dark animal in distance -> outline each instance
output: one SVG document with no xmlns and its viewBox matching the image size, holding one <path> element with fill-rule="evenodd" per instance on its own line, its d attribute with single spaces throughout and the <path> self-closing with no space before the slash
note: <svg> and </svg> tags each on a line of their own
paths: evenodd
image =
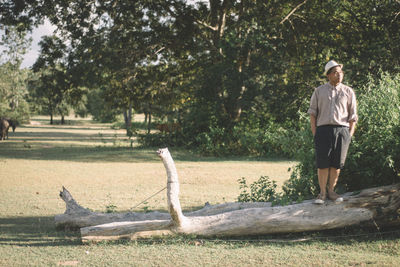
<svg viewBox="0 0 400 267">
<path fill-rule="evenodd" d="M 14 120 L 6 118 L 1 118 L 0 121 L 0 140 L 4 140 L 9 138 L 8 135 L 9 128 L 12 127 L 14 133 L 17 125 L 17 122 Z"/>
<path fill-rule="evenodd" d="M 12 119 L 7 119 L 9 123 L 11 128 L 12 128 L 12 129 L 14 133 L 17 126 L 17 124 L 18 124 L 16 120 Z"/>
<path fill-rule="evenodd" d="M 7 140 L 8 139 L 8 135 L 9 125 L 10 127 L 8 120 L 4 119 L 1 119 L 0 122 L 0 140 L 5 140 L 7 136 Z"/>
</svg>

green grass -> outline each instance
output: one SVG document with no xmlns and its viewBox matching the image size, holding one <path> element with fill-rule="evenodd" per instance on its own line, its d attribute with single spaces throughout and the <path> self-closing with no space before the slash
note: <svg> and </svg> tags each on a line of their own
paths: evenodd
<svg viewBox="0 0 400 267">
<path fill-rule="evenodd" d="M 62 186 L 66 187 L 80 204 L 93 210 L 105 212 L 109 206 L 116 211 L 127 211 L 166 185 L 166 175 L 163 165 L 155 153 L 156 149 L 132 148 L 123 131 L 110 129 L 110 125 L 69 118 L 67 125 L 48 125 L 47 118 L 36 117 L 33 125 L 25 125 L 10 134 L 10 140 L 0 142 L 0 168 L 2 172 L 0 179 L 0 266 L 261 266 L 400 266 L 400 231 L 392 229 L 387 233 L 369 233 L 368 229 L 347 229 L 318 233 L 306 233 L 252 237 L 209 239 L 180 236 L 171 238 L 81 245 L 78 232 L 68 231 L 57 231 L 54 226 L 54 215 L 64 212 L 65 206 L 58 193 Z M 184 210 L 192 210 L 203 206 L 206 201 L 212 204 L 235 201 L 239 193 L 238 179 L 245 176 L 249 183 L 265 175 L 281 184 L 291 175 L 286 171 L 296 163 L 291 161 L 241 157 L 221 158 L 203 157 L 181 149 L 169 148 L 175 161 L 181 185 L 180 199 Z M 166 196 L 163 192 L 138 207 L 136 211 L 153 210 L 166 210 Z"/>
</svg>

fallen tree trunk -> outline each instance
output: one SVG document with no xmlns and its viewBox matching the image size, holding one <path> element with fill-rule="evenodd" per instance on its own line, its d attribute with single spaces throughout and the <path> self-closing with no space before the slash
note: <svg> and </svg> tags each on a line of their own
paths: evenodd
<svg viewBox="0 0 400 267">
<path fill-rule="evenodd" d="M 115 222 L 125 222 L 157 220 L 170 220 L 171 218 L 170 214 L 166 212 L 159 212 L 157 211 L 144 213 L 144 212 L 109 213 L 94 212 L 79 205 L 74 199 L 68 190 L 65 187 L 59 194 L 66 204 L 66 210 L 64 214 L 59 214 L 55 216 L 55 224 L 58 229 L 73 229 Z M 251 208 L 270 207 L 272 203 L 260 202 L 233 202 L 227 203 L 213 205 L 206 204 L 202 209 L 195 211 L 186 213 L 185 216 L 200 216 L 213 215 L 231 211 Z"/>
<path fill-rule="evenodd" d="M 60 225 L 87 225 L 81 229 L 82 241 L 89 241 L 125 239 L 182 233 L 204 236 L 236 236 L 309 231 L 331 229 L 362 224 L 366 225 L 385 226 L 400 225 L 400 184 L 363 190 L 358 194 L 345 194 L 343 203 L 336 203 L 328 201 L 323 205 L 315 205 L 310 201 L 292 205 L 271 207 L 270 203 L 229 203 L 213 206 L 207 206 L 198 211 L 183 215 L 179 200 L 179 183 L 175 166 L 168 149 L 161 149 L 157 152 L 163 161 L 168 176 L 167 187 L 168 206 L 169 214 L 155 212 L 146 214 L 140 213 L 110 214 L 93 213 L 77 204 L 66 190 L 62 191 L 61 196 L 67 204 L 66 214 L 56 216 L 56 222 Z M 68 216 L 71 220 L 67 220 Z"/>
</svg>

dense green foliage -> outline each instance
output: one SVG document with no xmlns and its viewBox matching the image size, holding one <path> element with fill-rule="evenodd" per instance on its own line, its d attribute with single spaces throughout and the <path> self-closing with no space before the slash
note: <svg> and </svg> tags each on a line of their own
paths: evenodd
<svg viewBox="0 0 400 267">
<path fill-rule="evenodd" d="M 30 113 L 29 106 L 27 101 L 27 97 L 28 93 L 26 86 L 26 81 L 28 77 L 28 70 L 20 70 L 14 65 L 8 62 L 0 66 L 0 78 L 1 76 L 0 85 L 0 117 L 10 118 L 17 121 L 20 123 L 24 122 L 29 119 Z"/>
<path fill-rule="evenodd" d="M 349 152 L 350 156 L 348 159 L 347 166 L 342 175 L 342 181 L 347 188 L 356 189 L 400 182 L 400 75 L 391 76 L 385 72 L 378 77 L 369 77 L 368 83 L 364 86 L 360 88 L 359 107 L 359 115 L 360 119 L 357 125 L 357 131 L 352 141 L 352 145 Z"/>
<path fill-rule="evenodd" d="M 19 26 L 13 26 L 7 28 L 3 36 L 2 34 L 0 44 L 4 47 L 0 54 L 0 117 L 5 117 L 10 118 L 20 123 L 27 120 L 29 117 L 29 107 L 27 101 L 28 92 L 26 86 L 29 73 L 27 70 L 21 70 L 20 67 L 23 55 L 30 44 L 31 40 L 26 38 L 26 32 L 21 30 Z"/>
</svg>

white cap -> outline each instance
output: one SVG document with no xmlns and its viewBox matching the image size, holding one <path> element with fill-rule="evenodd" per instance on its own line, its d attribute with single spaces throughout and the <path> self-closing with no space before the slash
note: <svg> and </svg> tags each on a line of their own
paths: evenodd
<svg viewBox="0 0 400 267">
<path fill-rule="evenodd" d="M 343 68 L 343 65 L 342 64 L 338 64 L 336 61 L 332 60 L 330 60 L 325 66 L 324 76 L 325 75 L 327 75 L 327 73 L 330 69 L 334 67 L 339 66 L 342 68 Z"/>
</svg>

